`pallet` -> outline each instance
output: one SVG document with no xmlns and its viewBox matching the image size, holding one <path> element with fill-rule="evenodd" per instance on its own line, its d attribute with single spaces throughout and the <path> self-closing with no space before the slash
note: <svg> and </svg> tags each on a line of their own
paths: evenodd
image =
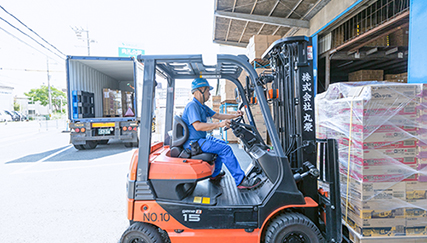
<svg viewBox="0 0 427 243">
<path fill-rule="evenodd" d="M 222 104 L 227 104 L 225 103 L 234 104 L 238 104 L 236 100 L 225 100 L 220 103 Z"/>
</svg>

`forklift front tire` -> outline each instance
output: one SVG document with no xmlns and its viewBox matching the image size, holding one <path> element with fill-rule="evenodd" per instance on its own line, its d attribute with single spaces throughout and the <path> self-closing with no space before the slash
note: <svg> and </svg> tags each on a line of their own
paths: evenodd
<svg viewBox="0 0 427 243">
<path fill-rule="evenodd" d="M 299 242 L 310 243 L 323 243 L 324 241 L 323 237 L 321 233 L 314 223 L 308 218 L 302 214 L 290 212 L 278 215 L 272 220 L 268 227 L 266 231 L 265 238 L 265 243 Z"/>
<path fill-rule="evenodd" d="M 163 243 L 162 238 L 158 230 L 154 226 L 144 223 L 137 222 L 137 223 L 132 224 L 123 234 L 120 240 L 120 243 L 131 243 L 135 242 L 154 243 Z"/>
</svg>

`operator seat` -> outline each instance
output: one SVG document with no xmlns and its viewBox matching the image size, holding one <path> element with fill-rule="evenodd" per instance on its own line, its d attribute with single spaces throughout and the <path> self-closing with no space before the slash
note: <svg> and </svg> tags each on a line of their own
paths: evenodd
<svg viewBox="0 0 427 243">
<path fill-rule="evenodd" d="M 212 164 L 218 155 L 210 153 L 202 153 L 191 157 L 191 152 L 187 150 L 183 149 L 183 144 L 188 140 L 189 134 L 189 130 L 187 126 L 180 116 L 175 116 L 174 118 L 172 134 L 172 139 L 170 151 L 170 156 L 177 158 L 188 158 L 202 160 Z"/>
</svg>

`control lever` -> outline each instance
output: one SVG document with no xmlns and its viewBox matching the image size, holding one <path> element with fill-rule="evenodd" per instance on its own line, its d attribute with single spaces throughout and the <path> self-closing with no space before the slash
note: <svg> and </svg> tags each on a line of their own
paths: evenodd
<svg viewBox="0 0 427 243">
<path fill-rule="evenodd" d="M 306 171 L 305 172 L 301 174 L 302 173 L 295 173 L 294 176 L 294 180 L 297 182 L 301 181 L 303 178 L 309 175 L 315 178 L 319 177 L 320 174 L 318 169 L 312 164 L 309 162 L 307 161 L 303 163 L 303 167 L 304 167 Z"/>
</svg>

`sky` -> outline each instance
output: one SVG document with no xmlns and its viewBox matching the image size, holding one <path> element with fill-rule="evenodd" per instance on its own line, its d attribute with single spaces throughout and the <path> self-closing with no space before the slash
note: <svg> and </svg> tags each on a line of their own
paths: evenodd
<svg viewBox="0 0 427 243">
<path fill-rule="evenodd" d="M 21 96 L 32 88 L 37 88 L 41 85 L 47 85 L 48 75 L 46 71 L 49 66 L 50 84 L 59 89 L 66 88 L 65 61 L 55 48 L 66 55 L 87 55 L 87 42 L 78 39 L 72 27 L 82 28 L 89 31 L 89 38 L 94 41 L 90 44 L 90 56 L 118 56 L 118 46 L 131 45 L 145 50 L 145 54 L 202 54 L 211 57 L 218 53 L 243 54 L 246 50 L 242 48 L 225 48 L 213 43 L 214 9 L 214 0 L 123 0 L 119 1 L 105 0 L 75 0 L 71 1 L 59 0 L 2 0 L 0 6 L 21 21 L 26 27 L 0 8 L 0 84 L 14 87 L 14 95 Z M 51 44 L 46 43 L 27 28 L 31 29 Z M 36 41 L 53 51 L 56 55 L 42 47 Z M 24 35 L 19 30 L 33 37 L 35 41 Z M 82 36 L 86 38 L 86 32 Z M 10 26 L 7 22 L 16 27 Z"/>
</svg>

